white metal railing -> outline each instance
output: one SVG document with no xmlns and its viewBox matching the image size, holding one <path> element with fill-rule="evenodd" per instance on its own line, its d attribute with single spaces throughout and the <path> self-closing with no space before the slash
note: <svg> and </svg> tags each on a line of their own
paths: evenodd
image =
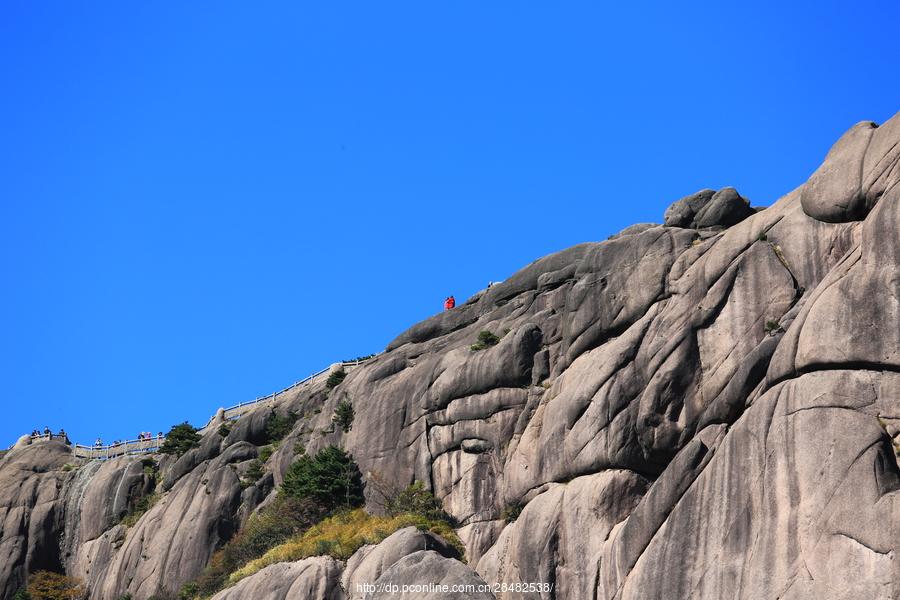
<svg viewBox="0 0 900 600">
<path fill-rule="evenodd" d="M 97 444 L 90 446 L 79 444 L 73 444 L 73 454 L 77 457 L 92 459 L 97 458 L 101 458 L 105 459 L 130 454 L 139 454 L 157 451 L 166 439 L 164 435 L 151 436 L 139 439 L 122 441 L 107 445 Z"/>
<path fill-rule="evenodd" d="M 327 373 L 331 370 L 332 366 L 329 366 L 298 381 L 283 389 L 263 397 L 259 397 L 250 401 L 242 402 L 238 404 L 224 409 L 224 415 L 226 420 L 234 420 L 256 407 L 269 401 L 274 404 L 279 394 L 283 394 L 304 385 L 309 384 L 319 377 Z M 352 361 L 341 361 L 340 366 L 345 369 L 355 367 L 367 361 L 374 357 L 363 358 Z M 205 432 L 212 422 L 212 418 L 204 427 L 198 431 Z"/>
<path fill-rule="evenodd" d="M 96 444 L 92 445 L 72 444 L 66 435 L 63 441 L 68 445 L 72 446 L 73 455 L 80 458 L 95 459 L 106 459 L 131 454 L 141 454 L 157 451 L 166 439 L 164 435 L 153 435 L 147 438 L 129 440 L 108 444 Z M 273 405 L 278 396 L 304 385 L 312 383 L 316 379 L 329 372 L 333 366 L 329 366 L 298 381 L 283 389 L 266 396 L 225 408 L 224 413 L 226 420 L 235 420 L 260 405 L 270 401 Z M 351 361 L 343 361 L 339 364 L 345 369 L 356 367 L 368 361 L 376 355 Z M 36 441 L 40 442 L 63 437 L 53 433 L 31 436 L 32 442 Z M 202 434 L 208 429 L 214 419 L 210 419 L 205 426 L 197 431 Z"/>
</svg>

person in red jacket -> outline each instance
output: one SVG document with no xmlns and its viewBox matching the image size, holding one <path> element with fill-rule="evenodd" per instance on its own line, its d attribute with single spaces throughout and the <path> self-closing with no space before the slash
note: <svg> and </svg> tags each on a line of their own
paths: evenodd
<svg viewBox="0 0 900 600">
<path fill-rule="evenodd" d="M 455 299 L 452 295 L 447 298 L 446 298 L 444 306 L 445 310 L 449 310 L 455 307 Z"/>
</svg>

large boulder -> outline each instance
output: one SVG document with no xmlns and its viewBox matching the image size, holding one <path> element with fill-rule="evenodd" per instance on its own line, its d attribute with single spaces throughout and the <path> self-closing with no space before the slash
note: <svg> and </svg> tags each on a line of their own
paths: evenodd
<svg viewBox="0 0 900 600">
<path fill-rule="evenodd" d="M 864 219 L 884 194 L 895 187 L 900 181 L 900 115 L 896 115 L 880 127 L 869 120 L 859 123 L 846 132 L 830 150 L 823 163 L 804 185 L 801 200 L 804 211 L 811 217 L 821 221 L 834 223 Z"/>
<path fill-rule="evenodd" d="M 738 223 L 755 213 L 748 202 L 733 188 L 727 187 L 717 191 L 705 189 L 683 198 L 674 203 L 665 211 L 664 224 L 669 227 L 676 227 L 698 229 L 702 228 L 729 227 Z"/>
<path fill-rule="evenodd" d="M 447 558 L 434 551 L 422 550 L 408 555 L 396 562 L 380 576 L 373 586 L 375 590 L 369 597 L 373 600 L 382 600 L 390 598 L 400 598 L 430 600 L 459 600 L 463 599 L 484 600 L 492 600 L 496 597 L 491 592 L 489 586 L 470 568 L 457 560 Z"/>
<path fill-rule="evenodd" d="M 402 558 L 415 552 L 425 550 L 433 551 L 447 558 L 459 558 L 457 551 L 445 541 L 439 537 L 427 532 L 423 532 L 414 527 L 407 527 L 394 533 L 378 544 L 365 546 L 357 551 L 348 560 L 341 579 L 341 583 L 348 599 L 355 600 L 363 600 L 366 595 L 367 584 L 374 584 L 381 576 L 386 571 Z"/>
<path fill-rule="evenodd" d="M 346 597 L 340 584 L 341 565 L 331 557 L 319 556 L 295 562 L 280 563 L 269 566 L 255 574 L 240 581 L 234 586 L 216 594 L 212 600 L 292 600 L 296 599 L 313 600 L 344 600 Z"/>
</svg>

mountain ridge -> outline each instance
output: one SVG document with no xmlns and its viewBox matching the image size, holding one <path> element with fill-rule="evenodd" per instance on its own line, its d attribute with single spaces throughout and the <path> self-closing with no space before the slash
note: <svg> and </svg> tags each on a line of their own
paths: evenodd
<svg viewBox="0 0 900 600">
<path fill-rule="evenodd" d="M 880 126 L 862 121 L 840 138 L 810 180 L 765 209 L 753 209 L 735 189 L 703 190 L 672 203 L 661 225 L 639 223 L 602 242 L 586 242 L 539 259 L 456 307 L 415 324 L 389 343 L 386 350 L 330 387 L 322 382 L 286 393 L 273 408 L 275 415 L 299 417 L 281 444 L 264 459 L 259 481 L 242 486 L 242 477 L 265 445 L 269 410 L 252 410 L 224 431 L 211 426 L 196 449 L 157 463 L 161 499 L 128 527 L 120 521 L 152 485 L 144 463 L 129 457 L 74 466 L 63 445 L 50 442 L 17 448 L 0 459 L 0 550 L 7 558 L 0 567 L 0 596 L 10 599 L 30 572 L 45 569 L 80 578 L 95 599 L 144 598 L 176 591 L 203 572 L 214 552 L 244 527 L 250 515 L 271 502 L 300 448 L 309 456 L 333 443 L 350 451 L 367 481 L 384 480 L 400 486 L 422 481 L 453 519 L 468 562 L 417 546 L 426 534 L 403 530 L 343 561 L 325 556 L 270 565 L 215 598 L 358 598 L 354 581 L 386 586 L 440 581 L 469 585 L 521 582 L 553 583 L 553 588 L 472 597 L 643 598 L 900 598 L 900 564 L 895 559 L 900 519 L 900 400 L 900 114 Z M 351 403 L 356 416 L 349 431 L 334 427 L 331 417 L 340 402 Z M 497 338 L 495 345 L 475 346 L 482 330 Z M 377 512 L 373 490 L 366 486 L 367 507 Z"/>
</svg>

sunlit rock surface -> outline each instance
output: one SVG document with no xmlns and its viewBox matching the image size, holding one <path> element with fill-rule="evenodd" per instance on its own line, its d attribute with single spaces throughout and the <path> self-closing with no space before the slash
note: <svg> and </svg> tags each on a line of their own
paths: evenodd
<svg viewBox="0 0 900 600">
<path fill-rule="evenodd" d="M 273 565 L 221 592 L 216 598 L 361 598 L 357 584 L 552 582 L 554 590 L 501 597 L 631 599 L 900 599 L 900 500 L 897 458 L 900 424 L 900 115 L 880 126 L 861 122 L 841 138 L 808 182 L 765 209 L 753 208 L 735 189 L 703 190 L 673 203 L 660 225 L 640 224 L 605 241 L 585 243 L 540 259 L 453 309 L 411 327 L 327 394 L 323 380 L 281 395 L 273 410 L 301 417 L 266 465 L 270 474 L 243 490 L 239 479 L 264 442 L 268 405 L 242 418 L 229 432 L 208 431 L 200 447 L 177 460 L 163 459 L 155 473 L 136 457 L 91 464 L 75 461 L 61 443 L 21 444 L 0 459 L 0 595 L 10 599 L 29 570 L 62 570 L 85 581 L 94 600 L 115 600 L 128 592 L 136 600 L 179 587 L 199 574 L 211 556 L 273 492 L 301 446 L 311 453 L 332 443 L 350 450 L 366 478 L 377 477 L 401 487 L 422 480 L 457 521 L 467 560 L 460 562 L 440 538 L 406 529 L 342 562 L 323 557 Z M 331 414 L 341 400 L 352 401 L 356 416 L 349 434 L 331 426 Z M 134 525 L 122 521 L 140 498 L 152 493 L 160 498 Z M 500 337 L 496 346 L 471 350 L 481 330 Z M 369 509 L 378 510 L 376 499 L 368 489 Z M 466 597 L 494 597 L 490 591 Z"/>
</svg>

